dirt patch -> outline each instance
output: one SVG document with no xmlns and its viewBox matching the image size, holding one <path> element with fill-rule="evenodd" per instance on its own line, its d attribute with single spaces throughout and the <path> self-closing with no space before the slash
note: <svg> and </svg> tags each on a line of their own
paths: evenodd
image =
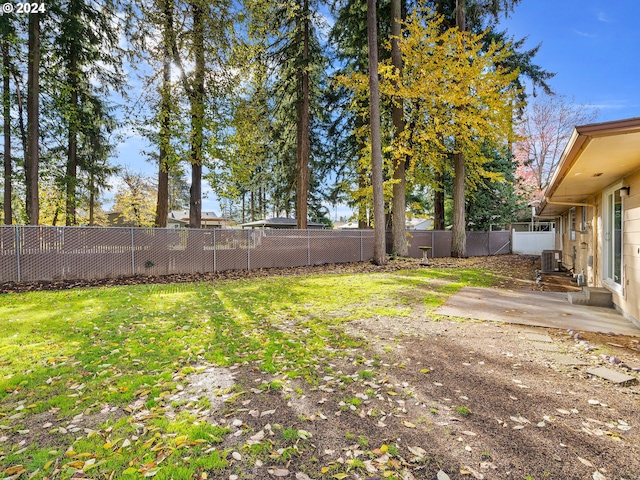
<svg viewBox="0 0 640 480">
<path fill-rule="evenodd" d="M 350 479 L 399 478 L 431 478 L 469 479 L 503 479 L 546 478 L 582 480 L 586 478 L 637 479 L 640 472 L 640 426 L 637 415 L 640 398 L 640 386 L 619 387 L 585 373 L 588 368 L 601 365 L 635 375 L 640 358 L 637 339 L 629 337 L 547 329 L 478 321 L 435 320 L 427 315 L 422 305 L 416 305 L 411 315 L 404 317 L 374 317 L 351 322 L 343 328 L 352 336 L 364 339 L 369 346 L 362 350 L 344 351 L 344 357 L 325 359 L 317 364 L 318 379 L 314 384 L 299 380 L 285 381 L 281 392 L 257 387 L 275 379 L 249 364 L 237 369 L 236 380 L 245 392 L 242 403 L 225 404 L 215 420 L 218 424 L 237 425 L 224 446 L 238 451 L 253 436 L 277 443 L 279 425 L 311 432 L 311 439 L 296 446 L 300 453 L 284 461 L 273 455 L 271 461 L 263 461 L 231 460 L 233 466 L 243 472 L 239 478 L 274 478 L 274 473 L 290 478 L 334 478 L 332 473 L 347 471 Z M 458 268 L 479 265 L 499 274 L 500 285 L 536 290 L 545 287 L 535 283 L 535 259 L 514 257 L 508 268 L 503 257 L 479 260 L 442 260 L 442 265 L 427 268 Z M 531 333 L 549 336 L 562 355 L 581 360 L 577 366 L 558 361 L 558 353 L 541 350 L 530 338 Z M 557 281 L 552 289 L 567 288 Z M 287 325 L 286 331 L 295 331 L 295 326 Z"/>
</svg>

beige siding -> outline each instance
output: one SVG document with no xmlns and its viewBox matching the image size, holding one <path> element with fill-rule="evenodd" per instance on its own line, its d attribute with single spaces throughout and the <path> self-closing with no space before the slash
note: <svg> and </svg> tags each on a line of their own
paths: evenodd
<svg viewBox="0 0 640 480">
<path fill-rule="evenodd" d="M 564 268 L 571 271 L 576 274 L 584 272 L 587 284 L 592 285 L 595 283 L 593 263 L 588 260 L 593 256 L 593 226 L 594 207 L 575 206 L 574 226 L 575 230 L 572 240 L 571 229 L 571 213 L 567 211 L 560 221 L 563 223 L 562 234 L 562 259 Z M 579 231 L 582 217 L 582 210 L 586 209 L 586 225 L 583 231 Z"/>
<path fill-rule="evenodd" d="M 623 200 L 623 278 L 624 286 L 623 295 L 614 295 L 614 301 L 625 314 L 635 320 L 640 320 L 640 170 L 625 178 L 624 185 L 630 187 L 630 195 Z"/>
</svg>

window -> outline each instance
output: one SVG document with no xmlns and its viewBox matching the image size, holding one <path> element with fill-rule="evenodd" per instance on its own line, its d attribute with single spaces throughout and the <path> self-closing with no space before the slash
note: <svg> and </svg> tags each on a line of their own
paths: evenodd
<svg viewBox="0 0 640 480">
<path fill-rule="evenodd" d="M 575 241 L 576 236 L 575 233 L 576 230 L 575 225 L 576 218 L 575 211 L 575 207 L 572 207 L 569 211 L 569 218 L 568 223 L 569 221 L 569 237 L 570 241 Z"/>
</svg>

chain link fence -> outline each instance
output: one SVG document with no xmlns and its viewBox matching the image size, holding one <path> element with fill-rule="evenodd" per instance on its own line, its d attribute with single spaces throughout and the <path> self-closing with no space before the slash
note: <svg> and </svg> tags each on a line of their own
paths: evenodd
<svg viewBox="0 0 640 480">
<path fill-rule="evenodd" d="M 48 281 L 82 279 L 88 280 L 135 275 L 160 275 L 216 272 L 235 270 L 301 266 L 368 261 L 373 257 L 374 230 L 230 230 L 105 227 L 4 226 L 0 229 L 0 282 Z M 418 246 L 432 246 L 433 257 L 446 257 L 451 255 L 451 232 L 409 231 L 410 256 L 416 258 L 423 256 Z M 494 255 L 510 252 L 509 232 L 468 232 L 469 255 Z"/>
</svg>

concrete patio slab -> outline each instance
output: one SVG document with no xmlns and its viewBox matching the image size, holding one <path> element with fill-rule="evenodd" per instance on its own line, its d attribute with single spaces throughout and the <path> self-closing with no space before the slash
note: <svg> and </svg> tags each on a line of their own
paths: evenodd
<svg viewBox="0 0 640 480">
<path fill-rule="evenodd" d="M 535 349 L 548 352 L 562 352 L 561 348 L 557 345 L 551 343 L 532 342 L 531 344 Z"/>
<path fill-rule="evenodd" d="M 543 335 L 535 333 L 526 333 L 525 336 L 526 339 L 531 341 L 538 342 L 549 343 L 553 343 L 553 339 L 549 336 L 547 335 Z"/>
<path fill-rule="evenodd" d="M 569 304 L 566 293 L 529 291 L 523 290 L 507 290 L 491 288 L 464 287 L 448 299 L 446 303 L 433 312 L 439 315 L 452 316 L 544 327 L 620 334 L 640 337 L 640 329 L 613 309 Z"/>
<path fill-rule="evenodd" d="M 587 370 L 587 373 L 599 377 L 616 384 L 627 385 L 635 384 L 638 381 L 635 377 L 611 370 L 603 367 L 594 368 Z"/>
<path fill-rule="evenodd" d="M 588 365 L 588 362 L 578 359 L 569 355 L 553 355 L 551 358 L 557 363 L 562 365 L 573 366 L 584 366 Z"/>
</svg>

